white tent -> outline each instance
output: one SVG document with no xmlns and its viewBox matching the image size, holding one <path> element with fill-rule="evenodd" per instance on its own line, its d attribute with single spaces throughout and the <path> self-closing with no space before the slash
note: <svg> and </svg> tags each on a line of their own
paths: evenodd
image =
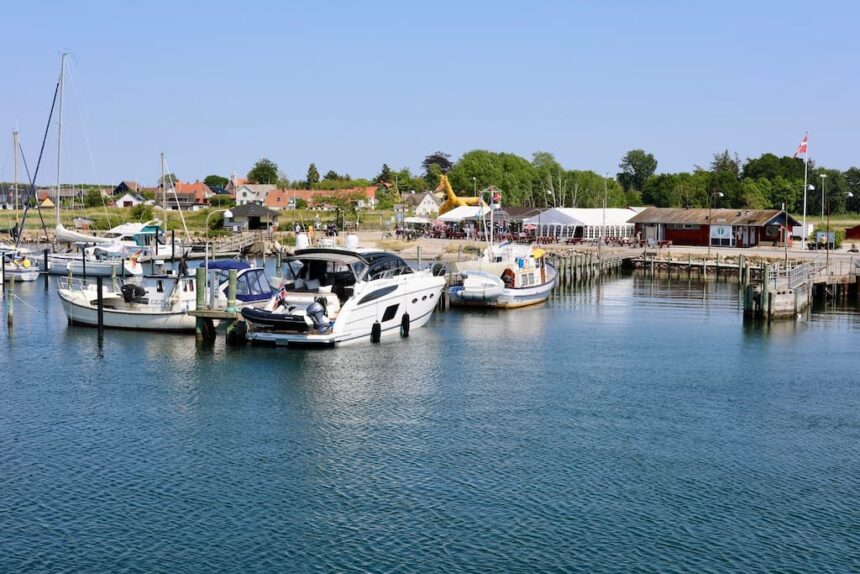
<svg viewBox="0 0 860 574">
<path fill-rule="evenodd" d="M 636 215 L 636 211 L 626 208 L 561 208 L 552 208 L 523 221 L 523 225 L 536 225 L 538 236 L 564 238 L 580 236 L 586 239 L 597 239 L 601 237 L 633 237 L 635 225 L 627 221 Z M 581 228 L 581 233 L 576 232 Z"/>
<path fill-rule="evenodd" d="M 437 219 L 446 222 L 459 222 L 467 220 L 477 220 L 490 211 L 487 206 L 460 206 L 439 216 Z"/>
<path fill-rule="evenodd" d="M 429 225 L 433 223 L 429 218 L 414 216 L 404 217 L 404 224 L 421 225 Z"/>
</svg>

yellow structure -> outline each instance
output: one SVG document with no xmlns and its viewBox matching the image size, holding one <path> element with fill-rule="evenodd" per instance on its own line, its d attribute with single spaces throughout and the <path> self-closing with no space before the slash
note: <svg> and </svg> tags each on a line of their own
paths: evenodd
<svg viewBox="0 0 860 574">
<path fill-rule="evenodd" d="M 439 216 L 457 207 L 464 206 L 472 206 L 487 205 L 478 197 L 460 197 L 455 194 L 446 175 L 441 175 L 437 191 L 444 191 L 445 195 L 445 200 L 439 208 Z"/>
</svg>

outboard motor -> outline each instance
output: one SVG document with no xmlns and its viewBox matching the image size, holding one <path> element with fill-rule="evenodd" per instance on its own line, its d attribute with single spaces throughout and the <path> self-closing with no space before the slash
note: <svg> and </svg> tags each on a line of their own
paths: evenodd
<svg viewBox="0 0 860 574">
<path fill-rule="evenodd" d="M 123 299 L 126 303 L 139 302 L 148 292 L 141 286 L 133 284 L 124 284 L 121 288 Z"/>
<path fill-rule="evenodd" d="M 310 317 L 313 322 L 314 328 L 318 330 L 322 329 L 328 326 L 325 316 L 326 311 L 324 305 L 317 299 L 306 308 L 306 314 Z"/>
</svg>

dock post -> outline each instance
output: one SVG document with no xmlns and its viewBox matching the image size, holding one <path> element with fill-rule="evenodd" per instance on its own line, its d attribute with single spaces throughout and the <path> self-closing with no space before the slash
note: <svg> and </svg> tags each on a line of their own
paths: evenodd
<svg viewBox="0 0 860 574">
<path fill-rule="evenodd" d="M 746 260 L 745 255 L 741 254 L 738 260 L 738 279 L 740 288 L 744 288 L 748 283 L 746 271 Z"/>
<path fill-rule="evenodd" d="M 46 291 L 48 290 L 49 280 L 49 270 L 48 257 L 49 251 L 47 247 L 43 251 L 43 264 L 44 282 L 44 286 Z"/>
<path fill-rule="evenodd" d="M 96 277 L 97 295 L 97 319 L 98 335 L 99 339 L 103 338 L 104 330 L 103 300 L 103 279 L 101 275 Z"/>
<path fill-rule="evenodd" d="M 692 269 L 692 257 L 691 253 L 688 253 L 688 276 L 691 275 Z"/>
<path fill-rule="evenodd" d="M 237 282 L 237 274 L 239 272 L 235 269 L 230 269 L 228 277 L 228 297 L 226 311 L 231 312 L 237 312 L 236 304 Z"/>
<path fill-rule="evenodd" d="M 171 230 L 171 263 L 175 263 L 175 230 Z"/>
<path fill-rule="evenodd" d="M 111 283 L 112 289 L 113 291 L 117 291 L 117 285 L 116 278 L 117 280 L 116 265 L 114 264 L 112 265 L 111 266 Z"/>
<path fill-rule="evenodd" d="M 125 258 L 124 256 L 121 260 L 121 275 L 124 280 L 125 277 Z"/>
<path fill-rule="evenodd" d="M 83 281 L 85 285 L 86 283 L 87 274 L 86 271 L 86 254 L 84 251 L 82 258 L 82 269 Z"/>
<path fill-rule="evenodd" d="M 8 287 L 8 291 L 4 292 L 4 295 L 7 301 L 7 324 L 10 328 L 13 326 L 14 308 L 14 286 L 15 282 L 13 278 Z M 4 289 L 6 289 L 5 286 L 5 271 L 4 274 Z"/>
<path fill-rule="evenodd" d="M 716 261 L 715 276 L 718 281 L 719 279 L 719 272 L 720 264 L 719 253 L 716 253 Z"/>
<path fill-rule="evenodd" d="M 770 269 L 770 265 L 765 265 L 762 274 L 762 289 L 761 293 L 762 301 L 762 310 L 765 317 L 770 318 L 770 287 L 769 283 Z"/>
<path fill-rule="evenodd" d="M 275 276 L 281 278 L 283 277 L 282 272 L 282 251 L 283 250 L 279 249 L 276 256 L 275 265 Z"/>
<path fill-rule="evenodd" d="M 421 247 L 419 244 L 417 247 L 417 266 L 419 270 L 420 270 L 422 262 L 421 257 Z"/>
<path fill-rule="evenodd" d="M 0 254 L 0 289 L 5 293 L 6 288 L 5 286 L 6 278 L 6 274 L 5 255 Z"/>
</svg>

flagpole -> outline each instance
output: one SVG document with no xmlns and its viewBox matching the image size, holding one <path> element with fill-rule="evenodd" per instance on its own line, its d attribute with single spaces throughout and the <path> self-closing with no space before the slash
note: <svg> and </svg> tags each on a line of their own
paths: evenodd
<svg viewBox="0 0 860 574">
<path fill-rule="evenodd" d="M 804 138 L 804 142 L 806 143 L 806 147 L 804 155 L 804 175 L 803 198 L 803 206 L 802 236 L 801 250 L 806 249 L 806 245 L 808 238 L 807 221 L 806 223 L 807 215 L 807 203 L 808 181 L 808 131 Z"/>
</svg>

